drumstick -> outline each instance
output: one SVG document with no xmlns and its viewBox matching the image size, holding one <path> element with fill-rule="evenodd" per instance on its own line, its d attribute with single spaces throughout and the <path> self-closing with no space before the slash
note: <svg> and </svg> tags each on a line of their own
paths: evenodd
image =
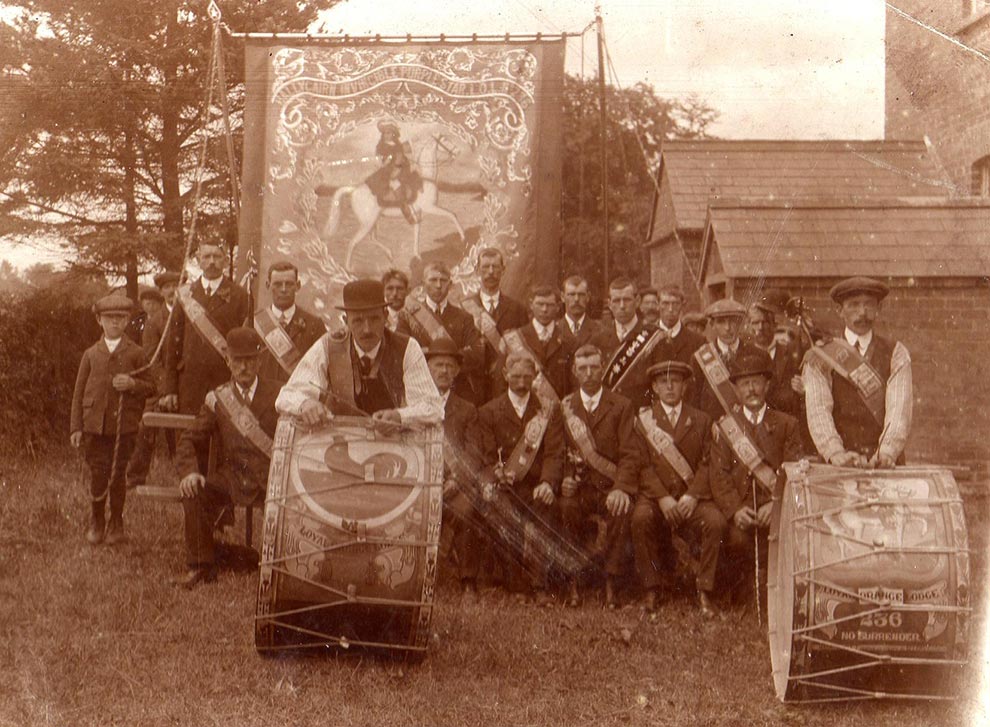
<svg viewBox="0 0 990 727">
<path fill-rule="evenodd" d="M 758 625 L 762 626 L 759 574 L 760 565 L 758 539 L 759 521 L 753 525 L 754 539 L 755 569 L 754 575 L 755 583 L 755 594 Z M 758 512 L 757 503 L 757 496 L 755 480 L 752 481 L 753 499 L 753 508 L 754 512 Z"/>
</svg>

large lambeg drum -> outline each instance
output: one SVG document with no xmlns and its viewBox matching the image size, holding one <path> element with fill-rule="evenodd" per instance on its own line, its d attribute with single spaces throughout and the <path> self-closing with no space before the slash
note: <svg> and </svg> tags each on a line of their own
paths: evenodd
<svg viewBox="0 0 990 727">
<path fill-rule="evenodd" d="M 969 553 L 961 498 L 951 473 L 945 469 L 914 467 L 869 471 L 803 463 L 785 463 L 786 479 L 771 525 L 768 571 L 768 601 L 771 656 L 776 693 L 782 701 L 806 701 L 881 698 L 948 698 L 955 695 L 960 668 L 966 663 L 967 627 L 969 616 Z"/>
<path fill-rule="evenodd" d="M 367 648 L 397 655 L 422 655 L 428 645 L 436 572 L 442 503 L 443 431 L 439 426 L 389 437 L 376 433 L 367 417 L 335 417 L 331 427 L 307 433 L 287 417 L 280 420 L 275 436 L 265 511 L 255 634 L 257 649 L 263 653 L 286 649 Z"/>
</svg>

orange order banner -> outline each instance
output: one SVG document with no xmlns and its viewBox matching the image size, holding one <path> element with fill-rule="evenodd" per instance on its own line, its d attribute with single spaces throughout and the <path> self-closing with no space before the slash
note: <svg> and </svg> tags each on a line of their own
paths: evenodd
<svg viewBox="0 0 990 727">
<path fill-rule="evenodd" d="M 408 272 L 416 285 L 425 262 L 442 261 L 452 268 L 452 300 L 475 293 L 480 285 L 474 270 L 480 248 L 491 246 L 501 250 L 508 265 L 502 288 L 517 297 L 535 282 L 557 283 L 560 239 L 561 97 L 564 50 L 563 40 L 440 42 L 287 43 L 275 39 L 247 41 L 244 152 L 238 279 L 254 268 L 263 277 L 269 264 L 282 258 L 296 263 L 302 276 L 301 304 L 330 319 L 345 283 L 357 277 L 379 277 L 390 267 Z M 258 288 L 258 308 L 269 303 L 262 284 Z"/>
</svg>

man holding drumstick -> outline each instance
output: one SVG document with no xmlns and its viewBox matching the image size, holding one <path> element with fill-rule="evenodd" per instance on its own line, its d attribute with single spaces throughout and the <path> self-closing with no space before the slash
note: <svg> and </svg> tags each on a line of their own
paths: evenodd
<svg viewBox="0 0 990 727">
<path fill-rule="evenodd" d="M 845 326 L 842 336 L 810 349 L 804 364 L 803 377 L 809 431 L 819 453 L 826 462 L 839 466 L 890 468 L 903 462 L 903 452 L 910 429 L 912 417 L 912 375 L 910 355 L 904 345 L 877 335 L 874 329 L 882 301 L 890 291 L 884 283 L 870 278 L 854 277 L 842 281 L 829 290 Z"/>
</svg>

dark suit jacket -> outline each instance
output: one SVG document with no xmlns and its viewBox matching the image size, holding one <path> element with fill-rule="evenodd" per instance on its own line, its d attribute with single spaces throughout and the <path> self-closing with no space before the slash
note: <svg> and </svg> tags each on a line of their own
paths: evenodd
<svg viewBox="0 0 990 727">
<path fill-rule="evenodd" d="M 694 352 L 707 341 L 705 337 L 688 329 L 683 324 L 676 337 L 664 339 L 653 350 L 650 355 L 651 364 L 671 360 L 692 364 Z"/>
<path fill-rule="evenodd" d="M 481 481 L 486 482 L 494 481 L 494 467 L 498 463 L 500 449 L 503 461 L 508 461 L 516 444 L 523 435 L 525 426 L 541 408 L 535 393 L 531 393 L 523 419 L 519 419 L 506 392 L 484 405 L 478 412 L 479 419 L 478 432 L 480 448 L 485 466 L 481 474 Z M 551 414 L 547 429 L 532 466 L 526 476 L 517 486 L 531 489 L 543 482 L 548 482 L 557 493 L 562 479 L 565 455 L 562 422 L 559 410 L 555 407 Z"/>
<path fill-rule="evenodd" d="M 164 333 L 169 313 L 168 309 L 163 306 L 159 314 L 147 317 L 142 333 L 142 339 L 141 344 L 145 354 L 146 360 L 150 361 L 155 352 Z M 164 391 L 164 367 L 165 351 L 164 346 L 150 369 L 151 378 L 155 386 L 155 393 L 160 396 Z"/>
<path fill-rule="evenodd" d="M 545 378 L 549 381 L 557 393 L 558 397 L 562 397 L 571 391 L 571 369 L 573 350 L 562 335 L 560 321 L 554 324 L 554 330 L 546 343 L 541 342 L 531 321 L 518 330 L 527 347 L 536 356 Z"/>
<path fill-rule="evenodd" d="M 258 494 L 266 489 L 270 459 L 238 431 L 234 424 L 224 413 L 224 409 L 215 402 L 215 396 L 208 396 L 201 407 L 193 427 L 183 432 L 176 447 L 176 467 L 180 478 L 199 471 L 196 449 L 204 449 L 212 437 L 215 450 L 215 472 L 208 473 L 211 483 L 226 489 L 235 504 L 248 504 L 253 502 Z M 267 435 L 273 438 L 278 418 L 275 408 L 275 400 L 282 386 L 278 382 L 260 379 L 249 408 Z"/>
<path fill-rule="evenodd" d="M 716 504 L 729 520 L 741 507 L 752 504 L 751 478 L 749 471 L 736 457 L 725 436 L 719 433 L 712 447 L 710 473 L 712 495 Z M 764 419 L 759 426 L 753 427 L 742 412 L 736 416 L 744 424 L 747 432 L 762 452 L 766 463 L 775 471 L 779 470 L 783 462 L 799 460 L 802 454 L 798 422 L 794 417 L 768 407 Z M 761 486 L 756 485 L 758 507 L 771 499 Z"/>
<path fill-rule="evenodd" d="M 685 492 L 700 500 L 712 498 L 709 483 L 709 461 L 712 439 L 712 420 L 706 413 L 683 402 L 680 416 L 675 426 L 671 427 L 669 420 L 661 404 L 657 402 L 651 409 L 655 420 L 660 428 L 673 436 L 674 443 L 694 472 L 694 476 L 686 484 L 667 461 L 661 458 L 637 431 L 636 437 L 644 465 L 640 476 L 640 492 L 645 496 L 659 499 L 669 495 L 678 500 Z"/>
<path fill-rule="evenodd" d="M 641 465 L 640 452 L 633 427 L 634 415 L 632 404 L 629 399 L 603 388 L 601 398 L 595 411 L 590 413 L 585 408 L 580 391 L 574 391 L 564 401 L 572 402 L 574 410 L 589 428 L 596 452 L 617 465 L 618 470 L 615 482 L 611 481 L 588 464 L 582 467 L 584 486 L 590 486 L 600 491 L 606 491 L 617 488 L 634 495 L 637 489 Z M 580 451 L 565 422 L 564 429 L 565 445 L 568 452 L 576 454 Z M 565 474 L 572 477 L 575 473 L 575 465 L 569 461 L 565 466 Z"/>
<path fill-rule="evenodd" d="M 581 327 L 576 334 L 572 332 L 567 321 L 566 317 L 563 316 L 557 320 L 557 326 L 560 329 L 563 340 L 571 346 L 575 351 L 583 345 L 590 343 L 605 329 L 601 321 L 591 318 L 586 314 L 582 323 Z"/>
<path fill-rule="evenodd" d="M 770 383 L 767 395 L 768 404 L 774 409 L 799 417 L 801 410 L 802 399 L 791 387 L 791 378 L 800 374 L 800 356 L 794 348 L 779 344 L 778 343 L 773 361 L 774 367 L 774 376 Z"/>
<path fill-rule="evenodd" d="M 506 390 L 506 384 L 501 371 L 501 355 L 493 349 L 483 335 L 484 345 L 484 354 L 481 369 L 483 376 L 479 375 L 477 379 L 479 389 L 485 390 L 477 392 L 480 397 L 477 402 L 487 402 Z M 529 321 L 529 312 L 527 307 L 520 302 L 508 296 L 502 291 L 500 295 L 498 306 L 493 317 L 499 334 L 503 334 L 507 331 L 522 327 Z M 471 297 L 477 305 L 484 308 L 479 292 Z"/>
<path fill-rule="evenodd" d="M 589 341 L 602 350 L 605 356 L 607 365 L 609 359 L 622 342 L 617 337 L 614 323 L 610 321 L 607 323 L 603 322 L 600 331 Z M 644 328 L 648 328 L 652 329 L 653 327 L 643 323 L 642 319 L 639 319 L 638 323 L 627 335 L 624 341 L 628 341 L 638 335 Z"/>
<path fill-rule="evenodd" d="M 165 364 L 165 394 L 178 394 L 179 412 L 189 414 L 198 413 L 207 392 L 228 380 L 229 370 L 224 359 L 187 319 L 178 301 L 179 308 L 173 318 L 173 328 L 167 341 Z M 199 278 L 191 284 L 193 298 L 202 305 L 221 335 L 225 336 L 230 329 L 247 324 L 251 326 L 248 296 L 243 289 L 224 278 L 214 295 L 208 299 Z"/>
<path fill-rule="evenodd" d="M 689 396 L 694 407 L 700 409 L 709 415 L 713 421 L 718 421 L 725 413 L 724 409 L 706 379 L 697 360 L 692 356 L 691 364 L 693 373 L 691 388 Z M 735 358 L 747 352 L 751 353 L 759 350 L 750 343 L 740 340 L 739 345 L 735 353 Z M 711 342 L 716 351 L 721 355 L 717 342 Z M 727 368 L 731 368 L 729 362 L 726 363 Z"/>
<path fill-rule="evenodd" d="M 287 326 L 286 331 L 300 353 L 304 355 L 310 348 L 326 331 L 325 323 L 321 318 L 304 310 L 297 304 L 294 314 Z M 288 381 L 289 375 L 266 346 L 262 354 L 262 362 L 258 377 L 284 383 Z"/>
<path fill-rule="evenodd" d="M 459 459 L 459 465 L 457 469 L 452 469 L 449 462 L 445 462 L 446 476 L 456 476 L 459 469 L 466 476 L 468 472 L 472 472 L 476 480 L 481 461 L 478 449 L 478 409 L 472 404 L 451 391 L 446 402 L 443 425 L 445 438 L 449 447 Z"/>
<path fill-rule="evenodd" d="M 80 362 L 74 389 L 70 417 L 70 432 L 81 432 L 104 435 L 114 435 L 117 430 L 117 411 L 121 395 L 111 385 L 112 378 L 118 374 L 128 374 L 144 365 L 146 361 L 142 348 L 124 334 L 113 353 L 109 351 L 103 338 L 84 352 Z M 120 424 L 122 435 L 136 432 L 144 407 L 145 398 L 153 393 L 154 386 L 147 371 L 133 376 L 137 384 L 134 389 L 124 395 Z"/>
<path fill-rule="evenodd" d="M 439 317 L 440 323 L 460 350 L 462 355 L 461 370 L 454 383 L 453 391 L 473 405 L 477 405 L 486 401 L 488 384 L 487 376 L 483 374 L 483 366 L 485 358 L 485 343 L 479 331 L 475 326 L 473 317 L 462 308 L 448 301 Z M 399 313 L 399 321 L 396 328 L 397 332 L 413 337 L 425 348 L 430 345 L 431 339 L 426 329 L 415 320 L 407 305 Z M 425 306 L 425 302 L 416 301 L 417 304 Z"/>
</svg>

